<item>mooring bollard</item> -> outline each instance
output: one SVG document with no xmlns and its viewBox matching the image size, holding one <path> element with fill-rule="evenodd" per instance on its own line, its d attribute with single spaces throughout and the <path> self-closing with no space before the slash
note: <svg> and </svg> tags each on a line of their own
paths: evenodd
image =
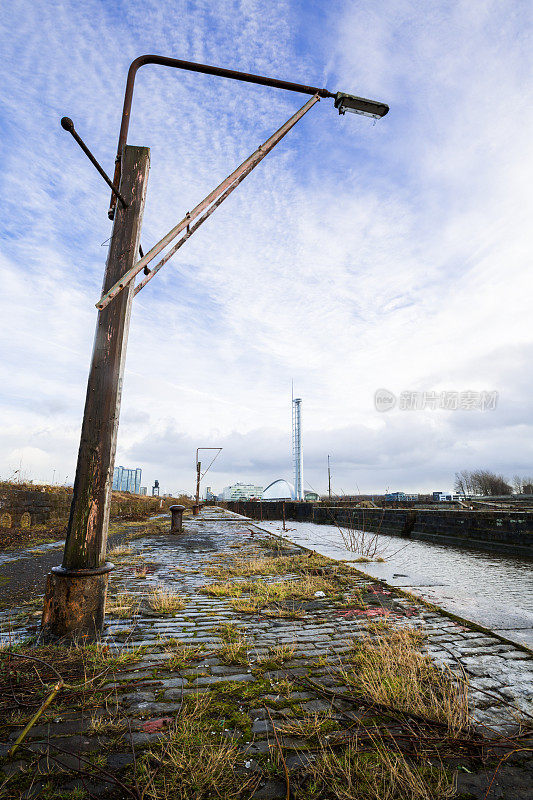
<svg viewBox="0 0 533 800">
<path fill-rule="evenodd" d="M 171 513 L 171 527 L 170 534 L 178 534 L 183 532 L 183 513 L 186 507 L 182 505 L 172 505 L 169 509 Z"/>
<path fill-rule="evenodd" d="M 193 516 L 195 516 L 199 515 L 199 511 L 200 509 L 199 505 L 195 504 L 194 504 L 192 508 L 192 512 Z"/>
</svg>

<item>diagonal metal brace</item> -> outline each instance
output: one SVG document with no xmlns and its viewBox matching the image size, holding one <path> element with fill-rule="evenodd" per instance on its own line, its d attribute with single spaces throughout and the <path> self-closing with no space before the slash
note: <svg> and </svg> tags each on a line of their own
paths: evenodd
<svg viewBox="0 0 533 800">
<path fill-rule="evenodd" d="M 191 229 L 190 224 L 215 202 L 219 197 L 221 203 L 241 181 L 276 145 L 320 98 L 318 94 L 314 96 L 285 123 L 276 132 L 235 170 L 170 231 L 142 258 L 106 293 L 102 296 L 95 306 L 100 310 L 106 307 L 116 295 L 120 293 L 136 276 L 140 272 L 184 230 L 188 229 L 187 233 L 150 273 L 138 284 L 140 289 L 159 270 L 185 241 L 213 211 L 214 207 Z"/>
</svg>

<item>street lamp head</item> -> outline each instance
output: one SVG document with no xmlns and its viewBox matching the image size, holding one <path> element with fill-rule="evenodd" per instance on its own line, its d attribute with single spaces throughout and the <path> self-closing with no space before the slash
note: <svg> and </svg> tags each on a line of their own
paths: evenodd
<svg viewBox="0 0 533 800">
<path fill-rule="evenodd" d="M 337 92 L 334 103 L 335 107 L 339 109 L 339 114 L 345 114 L 346 111 L 378 119 L 386 115 L 389 110 L 389 106 L 383 103 L 380 103 L 341 92 Z"/>
</svg>

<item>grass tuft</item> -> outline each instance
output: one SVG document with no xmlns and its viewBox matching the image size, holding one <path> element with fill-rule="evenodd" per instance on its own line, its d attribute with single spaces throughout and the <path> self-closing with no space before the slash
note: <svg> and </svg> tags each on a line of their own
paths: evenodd
<svg viewBox="0 0 533 800">
<path fill-rule="evenodd" d="M 245 637 L 226 642 L 218 651 L 217 654 L 225 663 L 231 664 L 248 665 L 249 661 L 248 656 L 248 646 Z"/>
<path fill-rule="evenodd" d="M 201 658 L 204 654 L 204 650 L 203 645 L 187 646 L 175 639 L 172 647 L 165 648 L 165 654 L 169 657 L 163 664 L 164 667 L 171 670 L 178 670 L 188 666 L 191 661 Z"/>
<path fill-rule="evenodd" d="M 128 728 L 127 719 L 111 714 L 95 713 L 91 718 L 89 729 L 90 733 L 97 735 L 107 735 L 126 731 Z"/>
<path fill-rule="evenodd" d="M 94 669 L 108 668 L 114 669 L 129 665 L 138 661 L 145 655 L 147 648 L 143 646 L 124 647 L 119 650 L 113 649 L 108 645 L 102 642 L 96 642 L 78 647 L 73 644 L 72 650 L 78 651 L 85 665 L 90 666 Z"/>
<path fill-rule="evenodd" d="M 106 605 L 106 613 L 112 614 L 121 618 L 128 618 L 134 616 L 138 611 L 140 604 L 140 598 L 138 595 L 128 592 L 120 592 L 113 597 L 108 597 Z"/>
<path fill-rule="evenodd" d="M 330 713 L 314 713 L 303 718 L 284 721 L 276 726 L 278 732 L 285 736 L 301 738 L 307 740 L 320 740 L 320 738 L 334 730 L 337 726 L 336 722 L 332 719 Z"/>
<path fill-rule="evenodd" d="M 231 623 L 222 623 L 213 629 L 216 634 L 225 642 L 233 642 L 238 640 L 242 637 L 242 633 L 240 629 L 235 625 Z"/>
<path fill-rule="evenodd" d="M 151 592 L 148 598 L 148 604 L 152 610 L 165 614 L 170 613 L 184 609 L 186 605 L 185 601 L 179 594 L 164 588 L 159 588 Z"/>
<path fill-rule="evenodd" d="M 224 582 L 226 583 L 215 583 L 206 585 L 201 589 L 202 593 L 210 596 L 221 597 L 239 597 L 243 590 L 240 588 L 240 584 L 229 581 Z"/>
<path fill-rule="evenodd" d="M 411 712 L 446 724 L 451 735 L 457 733 L 469 725 L 468 687 L 465 682 L 456 682 L 448 668 L 442 669 L 433 664 L 429 656 L 418 652 L 422 634 L 412 628 L 393 628 L 385 625 L 374 630 L 379 631 L 376 636 L 357 643 L 350 660 L 352 664 L 339 667 L 343 681 L 357 691 L 397 710 Z"/>
<path fill-rule="evenodd" d="M 107 552 L 107 556 L 115 558 L 121 557 L 128 556 L 133 554 L 133 548 L 128 545 L 124 544 L 118 544 L 112 548 Z"/>
<path fill-rule="evenodd" d="M 135 566 L 135 573 L 134 571 L 135 578 L 141 579 L 142 578 L 146 578 L 146 577 L 148 573 L 148 567 L 144 565 L 139 565 Z"/>
<path fill-rule="evenodd" d="M 319 554 L 300 554 L 288 556 L 262 556 L 251 558 L 232 558 L 226 566 L 217 565 L 206 569 L 206 573 L 220 579 L 227 578 L 232 576 L 247 577 L 254 575 L 259 575 L 316 574 L 330 574 L 335 576 L 352 572 L 347 566 L 331 560 Z"/>
<path fill-rule="evenodd" d="M 266 607 L 273 603 L 281 603 L 297 600 L 312 600 L 317 592 L 324 592 L 325 596 L 336 597 L 339 593 L 339 586 L 337 578 L 329 578 L 305 573 L 300 578 L 283 580 L 268 583 L 260 580 L 236 581 L 227 581 L 223 583 L 215 583 L 204 586 L 201 591 L 206 594 L 216 596 L 233 598 L 231 605 L 237 611 L 253 612 Z M 234 602 L 244 594 L 249 596 L 243 602 Z"/>
<path fill-rule="evenodd" d="M 256 665 L 261 669 L 278 669 L 287 661 L 291 660 L 297 648 L 286 645 L 279 645 L 269 648 L 269 653 L 257 659 Z"/>
<path fill-rule="evenodd" d="M 248 599 L 234 598 L 229 601 L 231 607 L 236 611 L 240 613 L 248 613 L 253 614 L 259 612 L 261 608 L 261 604 L 256 600 L 252 599 Z"/>
<path fill-rule="evenodd" d="M 300 782 L 305 785 L 305 791 L 300 795 L 307 800 L 318 800 L 323 797 L 338 798 L 345 800 L 442 800 L 453 797 L 455 793 L 455 783 L 441 764 L 431 766 L 427 760 L 421 764 L 415 764 L 407 760 L 402 753 L 387 749 L 376 735 L 373 752 L 367 753 L 361 752 L 356 743 L 350 744 L 340 752 L 335 752 L 329 748 L 323 746 L 313 760 L 309 761 Z"/>
<path fill-rule="evenodd" d="M 178 720 L 169 730 L 167 735 L 159 748 L 153 749 L 139 759 L 139 782 L 144 783 L 145 789 L 143 795 L 149 800 L 190 800 L 194 798 L 216 798 L 220 800 L 233 800 L 251 795 L 258 778 L 249 778 L 241 767 L 245 759 L 236 744 L 226 737 L 216 721 L 217 713 L 213 705 L 214 700 L 205 693 L 186 697 Z"/>
</svg>

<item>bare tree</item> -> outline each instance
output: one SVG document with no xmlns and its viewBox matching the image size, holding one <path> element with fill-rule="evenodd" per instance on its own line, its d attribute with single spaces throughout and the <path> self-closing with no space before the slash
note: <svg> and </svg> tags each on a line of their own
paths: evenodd
<svg viewBox="0 0 533 800">
<path fill-rule="evenodd" d="M 507 495 L 512 494 L 512 488 L 508 483 L 505 477 L 490 471 L 478 469 L 474 471 L 463 470 L 455 475 L 455 491 L 465 497 L 472 494 L 488 496 Z"/>
<path fill-rule="evenodd" d="M 474 493 L 472 482 L 472 473 L 466 470 L 464 470 L 455 474 L 454 489 L 456 493 L 462 495 L 465 499 L 467 495 Z"/>
<path fill-rule="evenodd" d="M 529 476 L 523 478 L 523 486 L 522 490 L 524 494 L 533 494 L 533 478 Z"/>
<path fill-rule="evenodd" d="M 533 494 L 533 478 L 530 476 L 523 476 L 515 475 L 512 482 L 516 494 Z"/>
<path fill-rule="evenodd" d="M 494 473 L 488 470 L 477 470 L 472 473 L 472 481 L 477 494 L 489 496 L 504 495 L 508 495 L 512 493 L 512 488 L 507 482 L 504 476 Z"/>
<path fill-rule="evenodd" d="M 512 484 L 514 489 L 515 494 L 520 494 L 524 492 L 524 479 L 519 476 L 520 475 L 515 475 L 512 480 Z"/>
</svg>

